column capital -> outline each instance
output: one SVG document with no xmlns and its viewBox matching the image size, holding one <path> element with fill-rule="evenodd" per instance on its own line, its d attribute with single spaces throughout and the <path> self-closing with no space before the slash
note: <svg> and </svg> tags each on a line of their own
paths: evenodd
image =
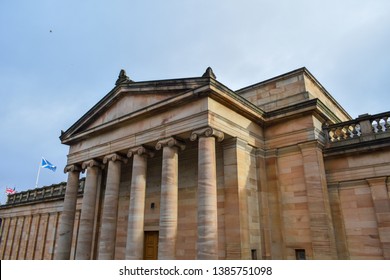
<svg viewBox="0 0 390 280">
<path fill-rule="evenodd" d="M 105 166 L 98 161 L 93 159 L 90 160 L 86 161 L 82 163 L 82 169 L 84 170 L 88 168 L 89 167 L 97 167 L 101 169 L 105 168 L 103 167 Z"/>
<path fill-rule="evenodd" d="M 138 154 L 139 156 L 143 156 L 154 157 L 154 152 L 147 148 L 141 145 L 142 146 L 138 146 L 130 149 L 129 150 L 127 154 L 127 157 L 131 158 L 133 155 Z"/>
<path fill-rule="evenodd" d="M 191 141 L 196 141 L 198 138 L 203 137 L 215 137 L 219 143 L 220 142 L 223 141 L 224 137 L 224 133 L 220 131 L 209 126 L 192 131 L 190 138 Z"/>
<path fill-rule="evenodd" d="M 65 166 L 64 171 L 64 173 L 72 172 L 77 171 L 81 171 L 81 166 L 78 164 L 73 164 Z"/>
<path fill-rule="evenodd" d="M 124 163 L 127 163 L 127 159 L 120 155 L 116 153 L 112 153 L 114 154 L 107 155 L 104 157 L 103 162 L 105 164 L 109 162 L 110 161 L 114 161 L 112 162 L 119 161 L 120 161 Z"/>
<path fill-rule="evenodd" d="M 176 139 L 173 137 L 167 137 L 169 138 L 165 138 L 158 141 L 155 147 L 157 149 L 155 150 L 160 150 L 164 147 L 177 147 L 182 150 L 186 149 L 185 148 L 185 143 L 181 141 Z"/>
<path fill-rule="evenodd" d="M 319 148 L 317 149 L 323 150 L 324 148 L 324 144 L 317 140 L 313 141 L 311 141 L 298 144 L 299 149 L 302 151 L 306 149 Z"/>
<path fill-rule="evenodd" d="M 227 139 L 223 141 L 223 146 L 225 149 L 228 148 L 233 148 L 237 147 L 242 149 L 245 150 L 247 149 L 248 143 L 244 140 L 241 139 L 237 137 L 233 137 L 228 139 Z"/>
<path fill-rule="evenodd" d="M 365 179 L 366 181 L 371 187 L 377 185 L 381 185 L 386 186 L 386 183 L 387 177 L 383 176 L 381 177 L 369 178 Z"/>
</svg>

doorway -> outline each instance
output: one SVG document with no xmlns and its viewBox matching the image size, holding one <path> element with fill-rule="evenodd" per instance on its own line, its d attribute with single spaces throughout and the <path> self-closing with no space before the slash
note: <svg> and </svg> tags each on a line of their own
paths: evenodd
<svg viewBox="0 0 390 280">
<path fill-rule="evenodd" d="M 144 236 L 144 260 L 157 260 L 158 256 L 158 248 L 159 232 L 157 231 L 145 231 Z"/>
</svg>

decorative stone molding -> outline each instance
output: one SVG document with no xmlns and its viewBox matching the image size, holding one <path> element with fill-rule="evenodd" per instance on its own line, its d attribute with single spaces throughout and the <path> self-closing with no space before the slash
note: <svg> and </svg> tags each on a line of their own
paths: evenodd
<svg viewBox="0 0 390 280">
<path fill-rule="evenodd" d="M 93 159 L 91 160 L 89 160 L 82 163 L 82 169 L 84 170 L 88 168 L 89 167 L 97 167 L 103 169 L 104 167 L 104 165 L 103 165 L 99 162 Z"/>
<path fill-rule="evenodd" d="M 160 150 L 164 147 L 166 146 L 171 147 L 177 147 L 182 150 L 186 149 L 185 148 L 185 143 L 172 137 L 167 137 L 169 138 L 162 139 L 158 141 L 155 148 L 157 149 L 155 150 Z"/>
<path fill-rule="evenodd" d="M 114 161 L 112 162 L 119 161 L 120 161 L 124 163 L 127 163 L 127 159 L 116 153 L 114 153 L 109 155 L 108 155 L 104 157 L 103 162 L 105 164 L 109 162 L 110 161 Z"/>
<path fill-rule="evenodd" d="M 64 173 L 72 172 L 77 171 L 81 171 L 81 167 L 79 165 L 75 164 L 70 164 L 72 165 L 67 165 L 64 169 Z"/>
<path fill-rule="evenodd" d="M 154 152 L 147 148 L 143 146 L 140 146 L 132 148 L 128 151 L 127 156 L 129 158 L 131 158 L 133 155 L 138 154 L 139 156 L 143 156 L 154 157 Z"/>
<path fill-rule="evenodd" d="M 121 69 L 117 79 L 115 85 L 117 85 L 117 86 L 123 83 L 125 83 L 134 82 L 126 75 L 126 71 L 123 69 Z"/>
<path fill-rule="evenodd" d="M 200 129 L 198 129 L 192 132 L 190 138 L 191 141 L 196 141 L 198 138 L 203 137 L 212 137 L 212 136 L 216 138 L 218 142 L 219 142 L 223 141 L 224 137 L 224 133 L 220 131 L 208 126 Z"/>
<path fill-rule="evenodd" d="M 216 79 L 216 76 L 213 71 L 211 67 L 208 67 L 205 72 L 202 76 L 202 77 L 206 77 Z"/>
</svg>

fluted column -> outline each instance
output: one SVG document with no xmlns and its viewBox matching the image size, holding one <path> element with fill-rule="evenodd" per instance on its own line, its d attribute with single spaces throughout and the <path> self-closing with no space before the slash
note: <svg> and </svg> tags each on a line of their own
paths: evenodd
<svg viewBox="0 0 390 280">
<path fill-rule="evenodd" d="M 217 188 L 216 165 L 215 140 L 222 141 L 224 137 L 223 133 L 210 127 L 207 127 L 202 129 L 194 131 L 191 136 L 191 140 L 194 141 L 198 139 L 198 189 L 197 193 L 198 215 L 197 238 L 197 259 L 203 260 L 208 259 L 218 259 L 218 233 L 217 210 Z"/>
<path fill-rule="evenodd" d="M 54 259 L 59 260 L 69 260 L 70 258 L 71 247 L 73 232 L 75 218 L 77 198 L 79 183 L 80 167 L 77 165 L 69 165 L 65 167 L 64 172 L 68 172 L 68 177 L 63 207 L 59 224 L 59 231 L 57 247 L 55 252 Z"/>
<path fill-rule="evenodd" d="M 177 230 L 178 208 L 178 153 L 179 149 L 183 150 L 185 145 L 181 142 L 171 137 L 159 141 L 156 146 L 157 150 L 163 149 L 162 169 L 161 186 L 160 215 L 159 247 L 158 254 L 158 260 L 168 260 L 175 259 L 176 246 Z"/>
<path fill-rule="evenodd" d="M 106 187 L 103 206 L 102 221 L 100 239 L 99 243 L 99 247 L 98 260 L 110 260 L 114 259 L 115 253 L 115 248 L 116 234 L 118 210 L 119 189 L 121 172 L 121 162 L 126 162 L 128 160 L 115 153 L 104 157 L 103 162 L 104 164 L 108 163 Z"/>
<path fill-rule="evenodd" d="M 79 234 L 77 244 L 76 259 L 81 260 L 90 260 L 92 247 L 93 234 L 94 220 L 95 216 L 96 196 L 99 176 L 102 165 L 95 160 L 90 160 L 82 163 L 82 168 L 87 170 L 87 172 L 84 190 L 84 194 L 82 204 L 81 215 L 80 219 Z"/>
<path fill-rule="evenodd" d="M 147 162 L 147 158 L 153 156 L 152 152 L 141 146 L 129 150 L 128 157 L 133 157 L 133 161 L 131 185 L 129 209 L 126 248 L 126 259 L 135 260 L 143 259 L 144 241 L 144 220 L 145 202 L 146 180 Z"/>
</svg>

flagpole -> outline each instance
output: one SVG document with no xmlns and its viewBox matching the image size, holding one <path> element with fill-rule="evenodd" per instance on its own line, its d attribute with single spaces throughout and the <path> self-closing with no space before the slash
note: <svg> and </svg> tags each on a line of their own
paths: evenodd
<svg viewBox="0 0 390 280">
<path fill-rule="evenodd" d="M 36 182 L 35 187 L 38 188 L 38 184 L 41 167 L 42 161 L 41 159 L 38 169 L 38 170 Z"/>
</svg>

